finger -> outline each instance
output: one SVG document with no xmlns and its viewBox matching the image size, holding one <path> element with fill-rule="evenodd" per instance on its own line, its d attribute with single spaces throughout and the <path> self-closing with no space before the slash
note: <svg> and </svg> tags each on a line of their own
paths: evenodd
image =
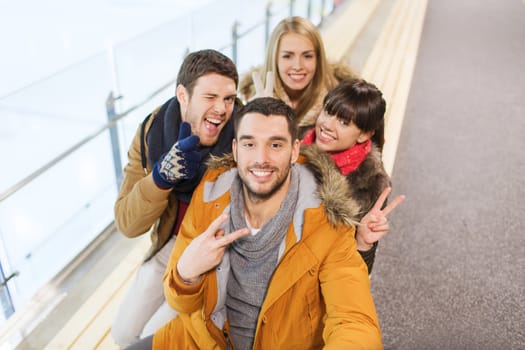
<svg viewBox="0 0 525 350">
<path fill-rule="evenodd" d="M 369 222 L 374 223 L 372 222 L 377 222 L 379 220 L 377 216 L 373 214 L 370 214 L 370 218 Z"/>
<path fill-rule="evenodd" d="M 215 236 L 216 239 L 220 239 L 220 238 L 224 237 L 225 231 L 224 229 L 218 229 L 220 230 L 216 231 Z"/>
<path fill-rule="evenodd" d="M 272 71 L 268 71 L 266 77 L 266 84 L 265 88 L 266 96 L 269 97 L 273 96 L 274 82 L 274 76 Z"/>
<path fill-rule="evenodd" d="M 206 235 L 210 237 L 215 237 L 218 231 L 221 230 L 221 226 L 228 220 L 229 216 L 228 214 L 221 214 L 220 216 L 215 219 L 204 233 Z"/>
<path fill-rule="evenodd" d="M 382 216 L 377 217 L 374 217 L 374 219 L 369 221 L 368 226 L 369 227 L 373 227 L 378 225 L 382 225 L 386 223 L 388 221 L 386 217 L 381 215 Z"/>
<path fill-rule="evenodd" d="M 200 138 L 196 135 L 192 135 L 186 137 L 182 139 L 179 139 L 177 143 L 178 146 L 177 146 L 180 151 L 186 152 L 195 149 L 198 144 L 199 144 L 200 140 Z"/>
<path fill-rule="evenodd" d="M 244 228 L 233 232 L 223 237 L 222 237 L 220 246 L 226 246 L 238 239 L 249 234 L 250 234 L 250 230 L 248 228 Z"/>
<path fill-rule="evenodd" d="M 263 84 L 260 74 L 258 71 L 253 71 L 252 74 L 252 78 L 254 85 L 256 93 L 256 96 L 260 96 L 263 92 L 264 91 Z"/>
<path fill-rule="evenodd" d="M 375 233 L 382 232 L 388 232 L 389 228 L 389 224 L 387 222 L 386 224 L 374 225 L 370 227 L 369 226 L 370 230 L 371 231 Z"/>
<path fill-rule="evenodd" d="M 390 187 L 388 187 L 384 189 L 378 198 L 373 207 L 372 210 L 381 210 L 382 207 L 388 196 L 391 192 L 392 188 Z"/>
<path fill-rule="evenodd" d="M 401 195 L 397 197 L 386 206 L 383 210 L 383 214 L 386 215 L 387 215 L 395 209 L 399 204 L 403 202 L 406 198 L 404 195 Z"/>
</svg>

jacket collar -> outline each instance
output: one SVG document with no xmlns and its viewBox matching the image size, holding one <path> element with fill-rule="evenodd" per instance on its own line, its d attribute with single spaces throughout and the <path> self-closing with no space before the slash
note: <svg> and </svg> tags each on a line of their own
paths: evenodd
<svg viewBox="0 0 525 350">
<path fill-rule="evenodd" d="M 355 225 L 359 220 L 357 219 L 360 213 L 360 207 L 352 197 L 351 191 L 346 177 L 341 174 L 333 162 L 329 155 L 313 146 L 301 146 L 301 155 L 298 162 L 306 165 L 314 174 L 317 184 L 317 193 L 328 217 L 329 222 L 335 225 L 343 224 L 350 225 Z M 216 169 L 223 168 L 230 169 L 236 167 L 232 154 L 228 153 L 220 157 L 211 156 L 206 165 L 211 169 Z"/>
</svg>

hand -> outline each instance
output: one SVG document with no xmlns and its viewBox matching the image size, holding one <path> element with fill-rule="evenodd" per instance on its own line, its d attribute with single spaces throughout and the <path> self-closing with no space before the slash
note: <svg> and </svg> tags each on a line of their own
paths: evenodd
<svg viewBox="0 0 525 350">
<path fill-rule="evenodd" d="M 191 134 L 191 128 L 190 124 L 186 122 L 182 122 L 180 126 L 178 141 L 172 147 L 164 156 L 162 159 L 157 162 L 153 170 L 153 177 L 156 184 L 164 188 L 172 188 L 178 181 L 192 178 L 196 175 L 200 165 L 201 159 L 200 153 L 195 150 L 200 140 L 198 136 Z"/>
<path fill-rule="evenodd" d="M 389 229 L 387 215 L 395 209 L 398 205 L 404 201 L 406 197 L 403 194 L 397 197 L 382 210 L 381 209 L 388 196 L 391 192 L 392 188 L 388 186 L 380 195 L 372 208 L 361 220 L 359 225 L 358 225 L 356 237 L 357 243 L 357 249 L 361 251 L 367 251 L 372 248 L 372 245 L 387 234 Z"/>
<path fill-rule="evenodd" d="M 191 241 L 180 257 L 177 266 L 177 272 L 182 279 L 190 283 L 194 283 L 198 281 L 201 275 L 217 266 L 221 262 L 228 245 L 237 239 L 250 233 L 249 228 L 244 228 L 231 233 L 225 236 L 221 225 L 226 222 L 229 218 L 228 214 L 223 214 L 214 220 L 210 225 L 208 229 Z"/>
<path fill-rule="evenodd" d="M 258 71 L 252 72 L 252 77 L 256 93 L 252 99 L 263 97 L 273 97 L 274 80 L 273 75 L 271 70 L 266 73 L 266 85 L 264 88 L 260 74 Z"/>
</svg>

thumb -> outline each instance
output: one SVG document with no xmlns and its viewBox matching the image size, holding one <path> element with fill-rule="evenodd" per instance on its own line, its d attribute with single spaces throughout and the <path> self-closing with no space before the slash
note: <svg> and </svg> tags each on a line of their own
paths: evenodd
<svg viewBox="0 0 525 350">
<path fill-rule="evenodd" d="M 198 136 L 191 134 L 191 128 L 190 124 L 186 122 L 182 122 L 180 126 L 178 139 L 177 144 L 177 148 L 181 151 L 186 152 L 195 148 L 199 144 L 200 140 Z"/>
<path fill-rule="evenodd" d="M 177 143 L 177 147 L 180 151 L 185 152 L 187 152 L 191 150 L 194 150 L 199 143 L 200 142 L 200 138 L 196 135 L 191 135 L 181 140 L 180 138 L 178 142 Z"/>
<path fill-rule="evenodd" d="M 182 122 L 180 125 L 178 139 L 179 141 L 191 135 L 191 127 L 189 123 L 187 122 Z"/>
</svg>

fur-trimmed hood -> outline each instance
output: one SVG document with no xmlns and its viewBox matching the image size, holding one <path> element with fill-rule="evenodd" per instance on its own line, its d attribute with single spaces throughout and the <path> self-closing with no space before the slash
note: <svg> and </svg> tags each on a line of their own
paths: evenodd
<svg viewBox="0 0 525 350">
<path fill-rule="evenodd" d="M 349 184 L 350 194 L 357 202 L 361 210 L 359 217 L 360 220 L 373 206 L 384 189 L 392 186 L 390 177 L 384 168 L 382 160 L 382 154 L 377 146 L 372 143 L 372 148 L 366 158 L 356 170 L 348 174 L 346 177 Z"/>
<path fill-rule="evenodd" d="M 319 151 L 316 147 L 303 145 L 301 148 L 301 156 L 298 162 L 305 165 L 313 172 L 318 184 L 317 192 L 324 206 L 329 221 L 334 225 L 342 224 L 349 225 L 355 225 L 359 220 L 360 207 L 352 197 L 348 182 L 345 176 L 341 174 L 331 159 L 325 152 Z M 233 159 L 233 155 L 230 153 L 220 157 L 211 156 L 206 165 L 211 169 L 225 168 L 228 169 L 236 166 Z"/>
<path fill-rule="evenodd" d="M 356 209 L 354 219 L 359 222 L 365 214 L 371 209 L 384 189 L 391 186 L 391 181 L 383 166 L 381 153 L 376 145 L 372 144 L 372 148 L 365 160 L 361 163 L 357 169 L 345 176 L 341 174 L 328 153 L 321 151 L 313 145 L 307 146 L 303 145 L 300 153 L 308 159 L 308 163 L 313 165 L 312 170 L 316 173 L 318 168 L 329 168 L 322 172 L 330 174 L 336 172 L 339 176 L 330 179 L 337 192 L 337 188 L 339 188 L 339 196 L 351 198 L 352 205 L 356 205 Z M 346 185 L 339 184 L 342 177 Z M 326 192 L 332 192 L 331 190 Z"/>
</svg>

